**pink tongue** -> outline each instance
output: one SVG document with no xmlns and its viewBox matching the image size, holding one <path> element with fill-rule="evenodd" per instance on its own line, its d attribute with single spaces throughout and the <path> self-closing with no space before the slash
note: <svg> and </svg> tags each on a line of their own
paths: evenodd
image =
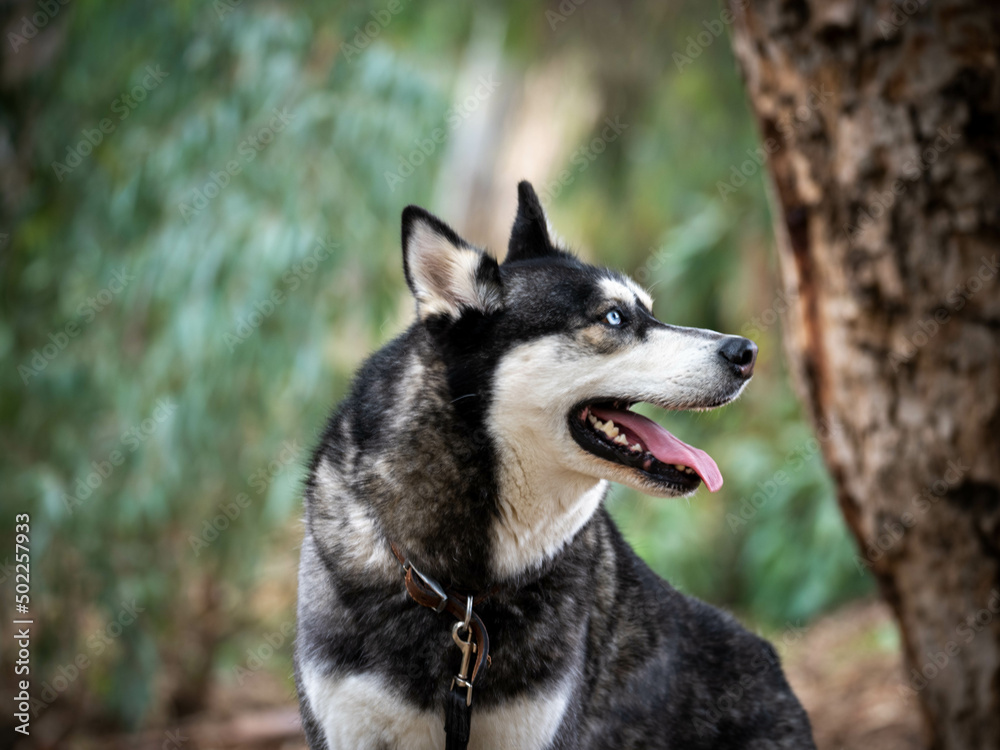
<svg viewBox="0 0 1000 750">
<path fill-rule="evenodd" d="M 669 465 L 680 464 L 694 469 L 711 492 L 716 492 L 723 484 L 722 476 L 714 460 L 706 453 L 683 442 L 651 420 L 634 412 L 590 407 L 593 414 L 603 421 L 610 419 L 618 426 L 623 426 L 640 438 L 648 450 L 661 462 Z"/>
</svg>

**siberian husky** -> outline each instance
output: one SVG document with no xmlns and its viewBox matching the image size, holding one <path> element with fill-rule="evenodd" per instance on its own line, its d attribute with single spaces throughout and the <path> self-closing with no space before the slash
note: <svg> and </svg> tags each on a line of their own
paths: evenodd
<svg viewBox="0 0 1000 750">
<path fill-rule="evenodd" d="M 713 459 L 629 408 L 643 401 L 673 411 L 720 407 L 738 397 L 753 374 L 757 347 L 745 338 L 661 323 L 645 290 L 621 273 L 583 263 L 552 240 L 542 207 L 530 183 L 520 183 L 517 214 L 504 263 L 462 239 L 438 218 L 412 205 L 402 215 L 403 268 L 416 305 L 416 322 L 363 364 L 348 396 L 333 414 L 313 458 L 305 496 L 305 530 L 299 574 L 296 677 L 305 732 L 313 750 L 476 748 L 480 749 L 729 748 L 814 748 L 808 719 L 785 679 L 773 647 L 712 606 L 682 595 L 653 573 L 626 543 L 601 504 L 612 481 L 658 497 L 687 497 L 703 484 L 715 492 L 723 480 Z"/>
</svg>

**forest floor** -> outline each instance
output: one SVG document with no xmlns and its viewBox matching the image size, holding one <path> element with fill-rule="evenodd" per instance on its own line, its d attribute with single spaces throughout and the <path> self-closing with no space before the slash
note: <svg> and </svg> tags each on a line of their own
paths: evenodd
<svg viewBox="0 0 1000 750">
<path fill-rule="evenodd" d="M 799 639 L 783 652 L 783 661 L 790 684 L 810 715 L 818 750 L 922 750 L 924 746 L 918 702 L 914 693 L 904 686 L 904 674 L 896 629 L 887 605 L 878 600 L 849 606 L 814 622 Z"/>
<path fill-rule="evenodd" d="M 888 608 L 880 602 L 870 601 L 851 605 L 820 619 L 802 631 L 789 631 L 773 639 L 780 652 L 790 683 L 810 715 L 819 750 L 922 750 L 921 726 L 916 697 L 909 697 L 902 687 L 903 673 L 896 633 Z M 98 748 L 141 750 L 180 748 L 187 750 L 246 748 L 254 750 L 305 750 L 295 702 L 286 682 L 262 671 L 239 687 L 234 685 L 216 690 L 208 710 L 181 725 L 162 728 L 126 737 L 74 738 L 73 747 L 83 750 Z"/>
</svg>

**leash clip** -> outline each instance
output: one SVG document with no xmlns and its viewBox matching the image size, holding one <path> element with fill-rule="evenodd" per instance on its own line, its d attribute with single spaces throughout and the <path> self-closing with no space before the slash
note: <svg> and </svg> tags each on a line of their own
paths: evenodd
<svg viewBox="0 0 1000 750">
<path fill-rule="evenodd" d="M 453 679 L 449 690 L 454 690 L 456 684 L 466 689 L 466 706 L 471 706 L 473 685 L 469 679 L 469 668 L 472 655 L 477 652 L 477 648 L 470 625 L 472 609 L 473 597 L 468 595 L 467 599 L 465 619 L 455 623 L 452 629 L 453 640 L 462 652 L 462 659 L 459 672 Z M 468 640 L 463 640 L 459 634 L 464 629 Z"/>
</svg>

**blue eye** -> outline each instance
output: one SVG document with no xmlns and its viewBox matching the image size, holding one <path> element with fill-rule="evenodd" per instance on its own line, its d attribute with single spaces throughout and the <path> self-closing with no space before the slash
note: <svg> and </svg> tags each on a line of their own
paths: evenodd
<svg viewBox="0 0 1000 750">
<path fill-rule="evenodd" d="M 619 310 L 613 309 L 605 315 L 605 319 L 608 324 L 615 327 L 620 326 L 622 322 L 622 316 Z"/>
</svg>

